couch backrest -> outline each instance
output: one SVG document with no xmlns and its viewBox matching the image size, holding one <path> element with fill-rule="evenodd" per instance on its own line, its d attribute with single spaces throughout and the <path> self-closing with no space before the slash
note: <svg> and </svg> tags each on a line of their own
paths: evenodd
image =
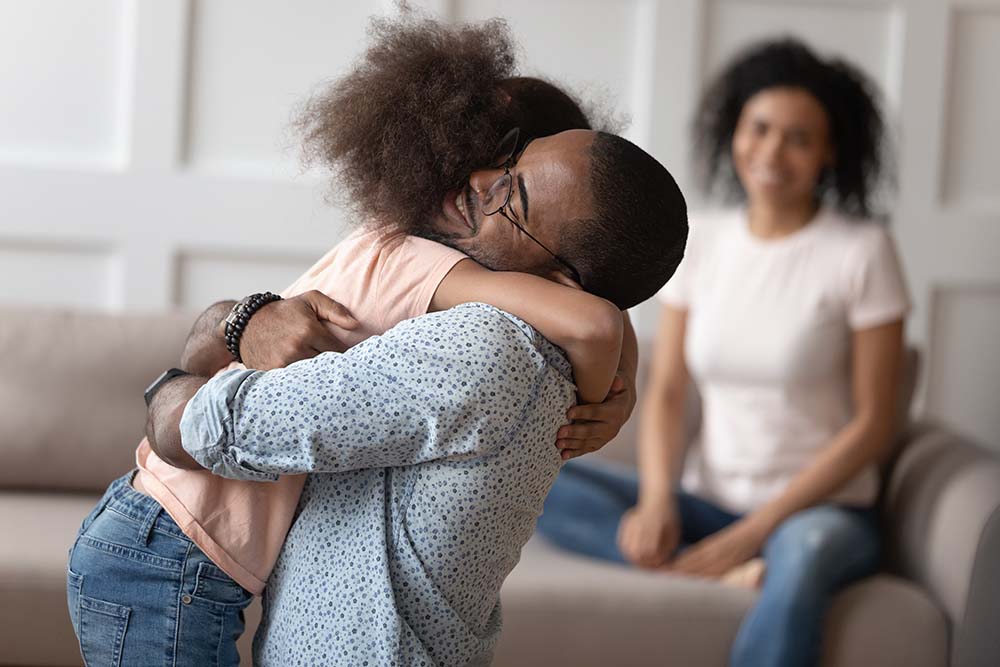
<svg viewBox="0 0 1000 667">
<path fill-rule="evenodd" d="M 134 449 L 143 435 L 145 416 L 142 390 L 166 368 L 178 365 L 183 343 L 194 318 L 191 314 L 127 315 L 2 307 L 0 311 L 0 488 L 56 490 L 102 491 L 112 479 L 134 466 Z"/>
<path fill-rule="evenodd" d="M 195 316 L 189 313 L 130 315 L 0 307 L 0 488 L 100 491 L 114 478 L 134 466 L 134 450 L 143 433 L 145 414 L 142 392 L 164 369 L 177 365 L 186 335 Z M 634 464 L 639 407 L 617 437 L 596 455 Z M 917 376 L 919 354 L 910 348 L 901 378 L 900 407 L 901 423 L 907 415 Z M 700 399 L 693 383 L 688 394 L 687 434 L 690 442 L 700 426 Z M 651 345 L 640 342 L 639 392 L 645 387 Z"/>
</svg>

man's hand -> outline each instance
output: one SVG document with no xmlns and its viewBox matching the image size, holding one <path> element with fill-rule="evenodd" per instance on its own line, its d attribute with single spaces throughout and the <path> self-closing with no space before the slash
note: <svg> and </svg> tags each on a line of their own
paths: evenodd
<svg viewBox="0 0 1000 667">
<path fill-rule="evenodd" d="M 687 549 L 664 568 L 671 572 L 693 576 L 713 578 L 720 577 L 736 567 L 745 563 L 755 557 L 761 550 L 768 536 L 767 529 L 751 515 L 731 524 L 722 530 L 701 540 Z"/>
<path fill-rule="evenodd" d="M 566 460 L 598 450 L 615 437 L 631 415 L 636 402 L 636 394 L 633 380 L 625 373 L 619 371 L 614 380 L 608 395 L 603 403 L 573 406 L 566 414 L 573 423 L 559 428 L 556 445 L 561 451 L 562 460 Z"/>
<path fill-rule="evenodd" d="M 343 341 L 345 332 L 356 329 L 360 325 L 344 306 L 315 289 L 291 298 L 273 302 L 259 309 L 249 320 L 240 342 L 240 353 L 244 363 L 249 369 L 268 370 L 284 367 L 296 361 L 312 357 L 327 351 L 343 352 L 348 347 Z M 225 323 L 219 324 L 224 332 Z"/>
<path fill-rule="evenodd" d="M 676 507 L 671 505 L 662 507 L 645 507 L 638 505 L 626 511 L 620 522 L 617 538 L 619 551 L 630 562 L 641 567 L 653 568 L 663 565 L 670 557 L 679 544 L 680 536 L 680 523 Z"/>
</svg>

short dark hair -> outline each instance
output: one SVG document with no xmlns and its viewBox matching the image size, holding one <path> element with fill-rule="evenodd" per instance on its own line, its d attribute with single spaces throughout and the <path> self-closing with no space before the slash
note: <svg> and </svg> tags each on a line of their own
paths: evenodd
<svg viewBox="0 0 1000 667">
<path fill-rule="evenodd" d="M 672 176 L 658 161 L 633 143 L 612 134 L 597 132 L 590 149 L 591 181 L 595 212 L 594 216 L 566 226 L 559 253 L 579 272 L 582 285 L 587 291 L 610 301 L 622 309 L 630 308 L 653 296 L 674 273 L 683 256 L 688 232 L 687 211 L 684 197 Z"/>
<path fill-rule="evenodd" d="M 811 94 L 825 110 L 830 125 L 830 139 L 836 156 L 835 165 L 817 186 L 817 198 L 831 197 L 841 213 L 867 217 L 872 215 L 872 197 L 881 179 L 888 175 L 888 144 L 876 86 L 859 69 L 842 60 L 820 58 L 803 43 L 792 37 L 756 43 L 732 59 L 712 80 L 703 94 L 693 126 L 695 157 L 703 188 L 710 193 L 718 184 L 729 198 L 740 200 L 746 196 L 732 166 L 731 145 L 735 129 L 745 103 L 752 97 L 765 89 L 782 87 L 801 88 Z"/>
<path fill-rule="evenodd" d="M 573 129 L 591 129 L 591 123 L 577 101 L 568 92 L 545 80 L 534 77 L 511 77 L 500 82 L 499 88 L 510 95 L 522 139 L 545 137 Z"/>
</svg>

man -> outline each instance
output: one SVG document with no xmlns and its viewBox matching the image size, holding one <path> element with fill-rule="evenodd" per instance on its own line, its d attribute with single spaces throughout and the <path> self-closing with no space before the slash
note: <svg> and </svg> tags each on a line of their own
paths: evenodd
<svg viewBox="0 0 1000 667">
<path fill-rule="evenodd" d="M 574 397 L 566 359 L 526 324 L 493 308 L 472 305 L 411 320 L 342 354 L 328 354 L 275 371 L 233 371 L 210 381 L 185 376 L 172 381 L 155 397 L 151 409 L 154 437 L 161 447 L 178 436 L 183 404 L 198 392 L 183 413 L 183 444 L 188 453 L 212 472 L 241 479 L 270 480 L 282 473 L 315 472 L 306 483 L 295 522 L 267 587 L 265 629 L 258 634 L 257 657 L 264 664 L 286 664 L 294 658 L 306 664 L 487 664 L 499 633 L 499 588 L 518 558 L 561 462 L 553 443 Z M 625 306 L 652 294 L 673 271 L 684 234 L 659 222 L 683 215 L 683 201 L 665 170 L 637 147 L 611 135 L 574 130 L 530 143 L 514 167 L 475 170 L 464 188 L 445 198 L 439 236 L 488 263 L 551 276 L 553 264 L 568 264 L 584 284 L 594 285 Z M 525 230 L 484 216 L 481 201 L 507 175 L 515 185 L 508 205 Z M 581 243 L 582 235 L 596 236 L 605 243 Z"/>
</svg>

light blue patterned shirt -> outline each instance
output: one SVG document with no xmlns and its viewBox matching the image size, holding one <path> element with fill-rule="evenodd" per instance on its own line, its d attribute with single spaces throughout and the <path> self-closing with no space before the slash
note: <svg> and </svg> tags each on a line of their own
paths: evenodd
<svg viewBox="0 0 1000 667">
<path fill-rule="evenodd" d="M 189 403 L 181 423 L 184 447 L 201 465 L 226 478 L 273 481 L 281 473 L 310 472 L 293 525 L 265 592 L 265 622 L 255 641 L 255 662 L 265 665 L 489 665 L 500 631 L 499 588 L 518 560 L 561 464 L 555 436 L 576 396 L 570 367 L 563 354 L 526 323 L 489 305 L 472 304 L 408 321 L 341 354 L 327 353 L 272 372 L 231 371 L 208 382 Z"/>
</svg>

